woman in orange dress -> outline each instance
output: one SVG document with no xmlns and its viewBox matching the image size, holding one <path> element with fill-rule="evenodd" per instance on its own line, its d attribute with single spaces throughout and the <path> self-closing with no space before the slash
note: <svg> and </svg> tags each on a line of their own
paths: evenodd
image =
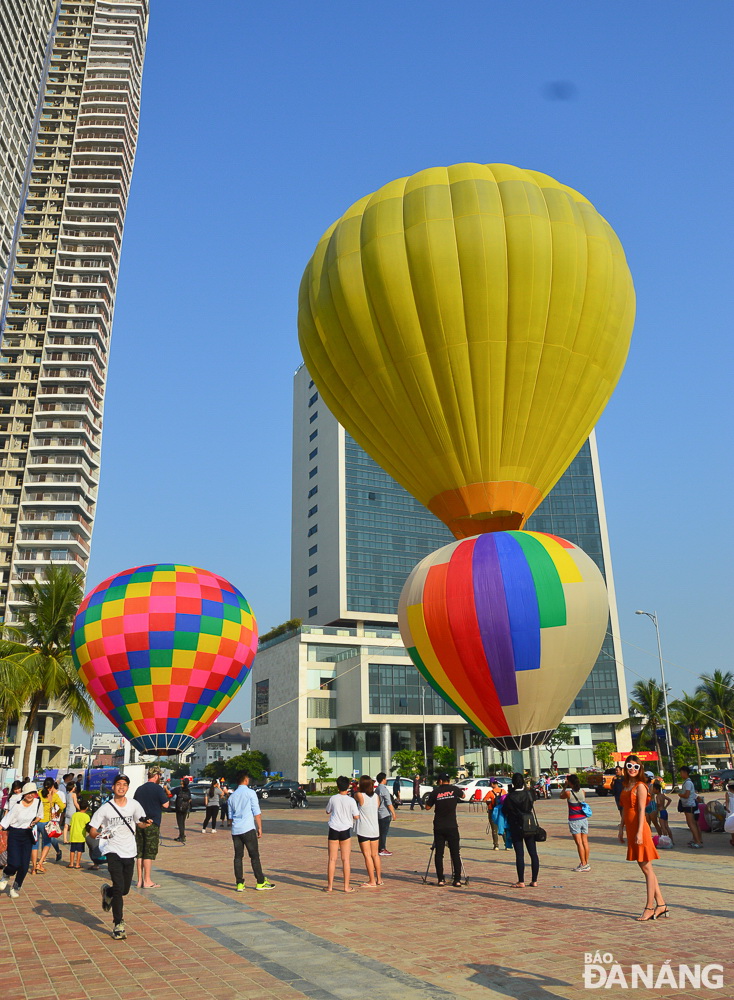
<svg viewBox="0 0 734 1000">
<path fill-rule="evenodd" d="M 632 753 L 625 761 L 623 790 L 620 798 L 621 820 L 619 827 L 619 841 L 624 844 L 625 829 L 628 843 L 627 861 L 637 861 L 645 877 L 647 893 L 646 906 L 638 921 L 644 921 L 668 915 L 669 911 L 663 899 L 657 878 L 651 863 L 659 857 L 653 842 L 649 826 L 646 820 L 645 809 L 650 797 L 643 766 L 639 758 Z"/>
</svg>

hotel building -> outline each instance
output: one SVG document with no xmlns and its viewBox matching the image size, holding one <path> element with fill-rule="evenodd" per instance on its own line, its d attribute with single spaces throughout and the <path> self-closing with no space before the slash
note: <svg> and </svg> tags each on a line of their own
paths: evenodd
<svg viewBox="0 0 734 1000">
<path fill-rule="evenodd" d="M 6 623 L 15 620 L 22 583 L 42 578 L 48 565 L 66 565 L 83 576 L 87 568 L 97 498 L 104 396 L 125 214 L 137 142 L 143 65 L 148 23 L 148 0 L 59 0 L 53 3 L 3 3 L 4 15 L 14 14 L 10 56 L 3 45 L 3 88 L 15 95 L 12 108 L 7 102 L 1 128 L 14 136 L 11 191 L 3 193 L 0 227 L 5 284 L 0 331 L 0 613 Z M 38 766 L 54 766 L 57 758 L 68 750 L 70 722 L 51 704 L 41 715 L 38 742 Z M 11 733 L 9 737 L 19 749 L 22 733 Z"/>
</svg>

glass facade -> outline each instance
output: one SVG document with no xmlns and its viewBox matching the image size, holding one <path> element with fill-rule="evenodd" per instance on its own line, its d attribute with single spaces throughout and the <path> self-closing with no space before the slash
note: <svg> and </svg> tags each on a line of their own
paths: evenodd
<svg viewBox="0 0 734 1000">
<path fill-rule="evenodd" d="M 370 663 L 368 668 L 369 688 L 369 710 L 371 714 L 394 715 L 423 715 L 423 699 L 425 703 L 425 715 L 453 715 L 454 711 L 430 686 L 423 681 L 418 671 L 412 663 L 392 664 L 380 664 Z M 422 690 L 426 692 L 422 698 Z"/>
<path fill-rule="evenodd" d="M 415 565 L 428 554 L 454 540 L 453 536 L 439 520 L 411 496 L 370 458 L 358 444 L 345 431 L 346 551 L 346 572 L 347 606 L 350 611 L 396 615 L 399 596 L 406 578 Z"/>
<path fill-rule="evenodd" d="M 409 573 L 422 558 L 455 539 L 448 529 L 376 464 L 349 435 L 345 433 L 346 546 L 347 606 L 353 612 L 396 614 L 401 589 Z M 561 479 L 528 522 L 527 528 L 559 535 L 580 546 L 596 563 L 606 577 L 590 447 L 587 441 Z M 590 676 L 569 709 L 569 716 L 617 714 L 621 711 L 612 638 L 608 634 Z M 391 699 L 410 698 L 406 689 L 397 684 Z M 372 712 L 405 713 L 405 708 L 384 709 L 371 707 Z M 386 694 L 378 694 L 376 704 L 390 697 Z M 372 672 L 370 678 L 370 702 L 372 697 Z M 442 715 L 447 709 L 443 707 L 436 710 Z"/>
</svg>

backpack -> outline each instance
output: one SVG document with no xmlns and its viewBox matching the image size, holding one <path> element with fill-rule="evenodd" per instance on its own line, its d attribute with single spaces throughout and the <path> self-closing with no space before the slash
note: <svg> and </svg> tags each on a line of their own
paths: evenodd
<svg viewBox="0 0 734 1000">
<path fill-rule="evenodd" d="M 192 798 L 190 789 L 187 787 L 180 786 L 176 794 L 175 813 L 188 813 L 190 810 Z"/>
</svg>

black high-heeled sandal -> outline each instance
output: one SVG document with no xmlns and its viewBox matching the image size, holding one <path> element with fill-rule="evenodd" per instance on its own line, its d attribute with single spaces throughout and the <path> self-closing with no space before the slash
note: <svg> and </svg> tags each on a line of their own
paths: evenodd
<svg viewBox="0 0 734 1000">
<path fill-rule="evenodd" d="M 653 917 L 644 917 L 642 914 L 640 917 L 636 918 L 637 922 L 646 922 L 650 920 L 654 920 L 655 907 L 646 907 L 643 909 L 643 915 L 647 910 L 653 913 Z"/>
<path fill-rule="evenodd" d="M 670 915 L 670 911 L 666 904 L 662 904 L 663 908 L 661 912 L 657 912 L 660 907 L 656 903 L 654 915 L 652 919 L 666 918 Z"/>
</svg>

